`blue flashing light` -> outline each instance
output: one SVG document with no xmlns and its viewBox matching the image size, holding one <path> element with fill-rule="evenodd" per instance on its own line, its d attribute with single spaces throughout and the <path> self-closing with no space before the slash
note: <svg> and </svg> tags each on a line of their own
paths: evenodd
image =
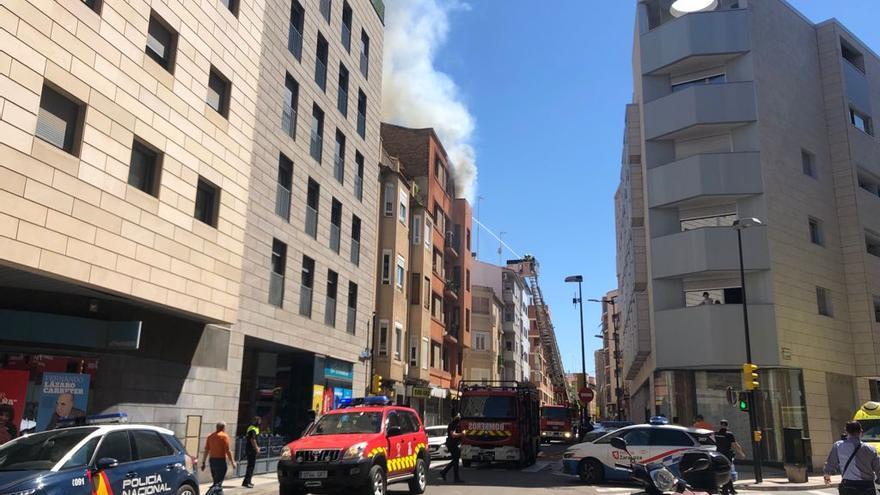
<svg viewBox="0 0 880 495">
<path fill-rule="evenodd" d="M 649 421 L 649 424 L 654 425 L 667 425 L 669 424 L 669 420 L 665 416 L 659 415 L 657 416 L 651 417 Z"/>
<path fill-rule="evenodd" d="M 370 397 L 344 398 L 340 399 L 339 404 L 339 409 L 349 408 L 357 406 L 380 406 L 391 405 L 392 403 L 388 397 L 384 396 L 368 396 Z"/>
<path fill-rule="evenodd" d="M 379 406 L 390 405 L 391 403 L 390 399 L 386 396 L 371 396 L 366 398 L 365 396 L 363 404 L 370 406 Z"/>
</svg>

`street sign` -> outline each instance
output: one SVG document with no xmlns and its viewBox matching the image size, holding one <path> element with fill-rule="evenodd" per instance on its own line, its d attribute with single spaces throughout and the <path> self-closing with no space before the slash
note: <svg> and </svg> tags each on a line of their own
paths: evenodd
<svg viewBox="0 0 880 495">
<path fill-rule="evenodd" d="M 594 393 L 592 389 L 586 388 L 582 388 L 579 392 L 579 397 L 582 402 L 586 404 L 591 402 L 594 397 Z"/>
</svg>

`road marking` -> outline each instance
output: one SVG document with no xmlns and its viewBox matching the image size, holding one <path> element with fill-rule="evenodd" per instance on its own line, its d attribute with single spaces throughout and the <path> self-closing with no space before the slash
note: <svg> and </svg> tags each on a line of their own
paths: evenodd
<svg viewBox="0 0 880 495">
<path fill-rule="evenodd" d="M 818 490 L 812 490 L 810 491 L 807 492 L 814 495 L 829 495 L 829 492 L 822 491 Z"/>
<path fill-rule="evenodd" d="M 631 487 L 602 487 L 593 489 L 598 493 L 613 493 L 630 492 L 635 488 Z M 826 493 L 822 495 L 827 495 Z"/>
</svg>

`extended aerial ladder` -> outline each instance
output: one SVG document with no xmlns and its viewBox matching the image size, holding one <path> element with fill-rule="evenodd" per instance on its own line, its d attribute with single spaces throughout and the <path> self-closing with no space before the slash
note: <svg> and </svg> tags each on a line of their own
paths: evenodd
<svg viewBox="0 0 880 495">
<path fill-rule="evenodd" d="M 541 344 L 549 361 L 549 373 L 555 390 L 562 390 L 568 403 L 573 404 L 577 401 L 568 385 L 554 329 L 550 315 L 549 309 L 545 303 L 538 280 L 539 264 L 533 255 L 525 255 L 522 259 L 507 261 L 507 267 L 515 271 L 526 280 L 531 291 L 533 304 L 535 308 L 536 322 L 540 337 Z"/>
</svg>

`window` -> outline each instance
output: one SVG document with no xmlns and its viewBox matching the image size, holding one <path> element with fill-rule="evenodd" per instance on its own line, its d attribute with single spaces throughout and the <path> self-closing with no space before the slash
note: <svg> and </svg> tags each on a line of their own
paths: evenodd
<svg viewBox="0 0 880 495">
<path fill-rule="evenodd" d="M 402 347 L 403 333 L 403 328 L 400 323 L 396 322 L 395 325 L 395 349 L 394 356 L 395 360 L 401 360 Z"/>
<path fill-rule="evenodd" d="M 328 23 L 330 22 L 331 12 L 331 0 L 320 0 L 319 10 L 322 15 Z"/>
<path fill-rule="evenodd" d="M 425 310 L 430 309 L 431 305 L 431 300 L 430 296 L 431 292 L 431 282 L 429 277 L 425 276 L 424 279 L 424 295 L 423 302 Z"/>
<path fill-rule="evenodd" d="M 850 63 L 850 64 L 861 72 L 865 72 L 864 56 L 855 48 L 845 40 L 841 39 L 841 50 L 843 59 Z"/>
<path fill-rule="evenodd" d="M 239 4 L 238 0 L 221 0 L 221 2 L 233 15 L 237 17 L 239 9 Z"/>
<path fill-rule="evenodd" d="M 872 232 L 867 231 L 865 232 L 866 244 L 866 249 L 868 253 L 874 256 L 880 257 L 880 235 L 876 234 Z"/>
<path fill-rule="evenodd" d="M 354 179 L 354 192 L 355 196 L 359 201 L 363 201 L 363 190 L 364 168 L 364 157 L 359 152 L 355 152 L 355 159 L 357 167 L 357 174 Z"/>
<path fill-rule="evenodd" d="M 310 141 L 310 154 L 314 159 L 320 163 L 322 158 L 323 131 L 324 123 L 324 113 L 315 103 L 313 106 L 313 113 L 311 134 Z"/>
<path fill-rule="evenodd" d="M 360 65 L 360 70 L 362 74 L 365 78 L 368 78 L 369 66 L 369 45 L 370 41 L 366 31 L 362 30 L 361 42 Z"/>
<path fill-rule="evenodd" d="M 420 245 L 422 237 L 422 219 L 421 215 L 413 215 L 412 219 L 412 223 L 411 236 L 413 245 Z"/>
<path fill-rule="evenodd" d="M 815 161 L 815 155 L 807 150 L 801 150 L 802 164 L 802 170 L 804 174 L 813 178 L 817 178 L 817 173 Z"/>
<path fill-rule="evenodd" d="M 390 275 L 391 252 L 388 250 L 384 250 L 382 257 L 382 285 L 389 285 L 390 281 L 391 273 Z"/>
<path fill-rule="evenodd" d="M 512 341 L 508 339 L 509 340 L 505 340 L 505 347 L 506 351 L 513 351 L 513 345 Z"/>
<path fill-rule="evenodd" d="M 361 219 L 355 215 L 352 215 L 351 234 L 351 246 L 350 261 L 357 266 L 359 265 L 360 253 L 361 227 Z"/>
<path fill-rule="evenodd" d="M 431 314 L 433 318 L 442 321 L 444 317 L 443 310 L 443 306 L 442 297 L 436 293 L 432 293 L 431 308 Z"/>
<path fill-rule="evenodd" d="M 465 331 L 470 333 L 471 329 L 470 325 L 471 317 L 471 311 L 468 307 L 465 310 Z"/>
<path fill-rule="evenodd" d="M 397 288 L 402 291 L 404 286 L 405 272 L 405 260 L 402 256 L 398 255 L 397 258 L 396 271 L 396 275 L 395 279 Z"/>
<path fill-rule="evenodd" d="M 833 317 L 833 312 L 831 291 L 827 289 L 817 286 L 816 289 L 818 312 L 821 315 Z"/>
<path fill-rule="evenodd" d="M 719 227 L 728 227 L 733 226 L 734 221 L 738 218 L 736 214 L 719 215 L 706 217 L 684 218 L 680 220 L 680 224 L 682 232 L 686 231 L 704 228 Z"/>
<path fill-rule="evenodd" d="M 73 155 L 78 155 L 82 133 L 83 107 L 82 103 L 67 96 L 44 84 L 42 90 L 35 134 L 39 138 Z"/>
<path fill-rule="evenodd" d="M 137 460 L 143 460 L 174 455 L 175 451 L 157 432 L 145 430 L 133 430 L 131 434 L 134 444 Z"/>
<path fill-rule="evenodd" d="M 851 121 L 852 125 L 866 134 L 873 135 L 873 125 L 871 117 L 870 117 L 863 113 L 850 107 L 850 113 Z"/>
<path fill-rule="evenodd" d="M 326 91 L 327 70 L 328 64 L 328 52 L 329 48 L 327 40 L 318 32 L 318 38 L 316 52 L 315 81 L 322 90 L 322 91 Z"/>
<path fill-rule="evenodd" d="M 346 138 L 342 132 L 337 129 L 336 131 L 334 155 L 334 176 L 340 184 L 344 184 L 345 154 Z"/>
<path fill-rule="evenodd" d="M 880 323 L 880 296 L 873 296 L 873 300 L 874 318 L 875 322 Z"/>
<path fill-rule="evenodd" d="M 84 4 L 94 11 L 100 14 L 102 1 L 100 0 L 81 0 Z"/>
<path fill-rule="evenodd" d="M 291 197 L 291 193 L 293 173 L 293 162 L 283 154 L 280 153 L 277 180 L 275 213 L 289 223 Z"/>
<path fill-rule="evenodd" d="M 364 94 L 362 90 L 359 90 L 358 99 L 358 105 L 357 112 L 358 110 L 357 121 L 357 131 L 360 136 L 365 139 L 366 125 L 367 101 L 366 95 Z"/>
<path fill-rule="evenodd" d="M 328 270 L 327 275 L 325 310 L 325 317 L 324 321 L 327 326 L 335 327 L 336 321 L 336 305 L 338 281 L 338 274 L 332 270 Z"/>
<path fill-rule="evenodd" d="M 474 313 L 486 315 L 490 313 L 489 299 L 485 297 L 473 297 L 472 301 L 473 309 Z"/>
<path fill-rule="evenodd" d="M 220 189 L 202 177 L 199 177 L 197 186 L 195 206 L 194 217 L 204 223 L 216 227 L 218 222 L 218 213 L 220 201 Z"/>
<path fill-rule="evenodd" d="M 349 73 L 345 66 L 340 62 L 339 71 L 338 85 L 337 106 L 338 110 L 343 116 L 347 117 L 348 97 Z"/>
<path fill-rule="evenodd" d="M 410 367 L 414 368 L 418 368 L 418 341 L 416 337 L 411 337 L 409 347 L 409 363 Z"/>
<path fill-rule="evenodd" d="M 433 231 L 433 225 L 430 217 L 426 213 L 424 219 L 424 239 L 427 250 L 433 246 L 433 239 L 432 235 Z"/>
<path fill-rule="evenodd" d="M 466 269 L 466 290 L 469 291 L 471 290 L 471 273 L 469 269 Z"/>
<path fill-rule="evenodd" d="M 436 369 L 442 366 L 442 348 L 440 344 L 435 342 L 431 342 L 432 349 L 430 366 Z"/>
<path fill-rule="evenodd" d="M 118 431 L 109 433 L 105 435 L 98 449 L 96 459 L 105 458 L 112 458 L 117 460 L 120 464 L 132 461 L 131 445 L 130 443 L 128 431 Z"/>
<path fill-rule="evenodd" d="M 353 12 L 347 1 L 343 1 L 342 16 L 341 41 L 347 52 L 350 52 L 351 39 L 352 17 Z"/>
<path fill-rule="evenodd" d="M 410 294 L 410 304 L 415 305 L 419 305 L 421 298 L 421 273 L 411 273 Z"/>
<path fill-rule="evenodd" d="M 147 41 L 145 49 L 146 54 L 169 72 L 173 72 L 177 40 L 178 34 L 163 20 L 155 13 L 155 12 L 151 12 L 148 27 Z"/>
<path fill-rule="evenodd" d="M 307 200 L 305 226 L 306 233 L 316 240 L 317 238 L 317 232 L 318 216 L 320 197 L 320 185 L 310 177 L 309 177 L 307 191 Z"/>
<path fill-rule="evenodd" d="M 349 281 L 348 296 L 347 326 L 346 328 L 348 333 L 353 335 L 356 333 L 357 313 L 357 308 L 358 288 L 357 284 Z"/>
<path fill-rule="evenodd" d="M 231 84 L 228 79 L 223 76 L 215 67 L 211 66 L 209 74 L 207 98 L 205 98 L 210 108 L 214 109 L 218 113 L 224 117 L 228 118 Z"/>
<path fill-rule="evenodd" d="M 386 320 L 380 320 L 379 326 L 378 341 L 379 339 L 378 347 L 378 351 L 380 356 L 386 356 L 388 352 L 388 338 L 389 322 Z"/>
<path fill-rule="evenodd" d="M 77 467 L 86 466 L 90 463 L 99 441 L 101 437 L 92 437 L 86 444 L 79 448 L 61 468 L 62 469 L 68 469 Z"/>
<path fill-rule="evenodd" d="M 158 197 L 159 190 L 161 163 L 161 155 L 151 147 L 148 146 L 135 138 L 133 142 L 129 173 L 128 178 L 128 184 L 148 194 Z"/>
<path fill-rule="evenodd" d="M 282 307 L 283 303 L 287 245 L 277 239 L 273 239 L 272 245 L 271 262 L 270 282 L 269 287 L 269 303 L 278 307 Z"/>
<path fill-rule="evenodd" d="M 475 350 L 480 351 L 487 351 L 487 340 L 488 334 L 484 332 L 474 332 L 472 337 L 473 341 L 473 346 Z"/>
<path fill-rule="evenodd" d="M 383 210 L 384 216 L 389 217 L 393 215 L 393 205 L 395 194 L 395 185 L 390 182 L 384 184 L 384 188 L 385 192 L 384 197 L 384 206 Z"/>
<path fill-rule="evenodd" d="M 299 312 L 301 316 L 311 317 L 312 307 L 312 297 L 314 282 L 314 277 L 315 261 L 304 255 L 302 260 L 301 279 L 300 305 Z"/>
<path fill-rule="evenodd" d="M 423 370 L 427 370 L 429 365 L 429 357 L 428 359 L 430 343 L 427 338 L 422 338 L 421 346 L 421 350 L 422 358 L 421 367 Z"/>
<path fill-rule="evenodd" d="M 287 135 L 295 139 L 296 127 L 298 112 L 298 84 L 290 74 L 286 74 L 282 106 L 282 129 Z"/>
<path fill-rule="evenodd" d="M 858 179 L 859 187 L 868 192 L 876 196 L 880 196 L 880 179 L 877 179 L 874 175 L 860 167 L 858 171 Z"/>
<path fill-rule="evenodd" d="M 443 263 L 443 257 L 440 251 L 436 248 L 433 249 L 432 266 L 433 272 L 439 275 L 443 275 L 444 268 Z"/>
<path fill-rule="evenodd" d="M 301 61 L 305 12 L 303 7 L 298 0 L 292 0 L 290 19 L 290 26 L 288 44 L 289 51 L 293 54 L 296 59 Z"/>
<path fill-rule="evenodd" d="M 471 229 L 467 228 L 469 229 L 466 229 L 466 237 L 467 251 L 471 251 Z"/>
<path fill-rule="evenodd" d="M 691 80 L 689 80 L 674 84 L 672 84 L 671 89 L 672 92 L 678 92 L 691 87 L 714 84 L 721 84 L 726 82 L 726 78 L 725 74 L 718 74 Z"/>
<path fill-rule="evenodd" d="M 820 220 L 810 217 L 808 220 L 810 239 L 812 243 L 817 245 L 824 246 L 824 236 L 823 232 L 822 223 Z"/>
<path fill-rule="evenodd" d="M 340 250 L 342 209 L 342 205 L 336 198 L 332 198 L 331 207 L 330 246 L 331 249 L 338 254 Z"/>
<path fill-rule="evenodd" d="M 408 221 L 407 214 L 408 195 L 405 191 L 401 191 L 399 197 L 399 211 L 398 209 L 399 216 L 399 220 L 403 225 L 407 225 Z"/>
</svg>

